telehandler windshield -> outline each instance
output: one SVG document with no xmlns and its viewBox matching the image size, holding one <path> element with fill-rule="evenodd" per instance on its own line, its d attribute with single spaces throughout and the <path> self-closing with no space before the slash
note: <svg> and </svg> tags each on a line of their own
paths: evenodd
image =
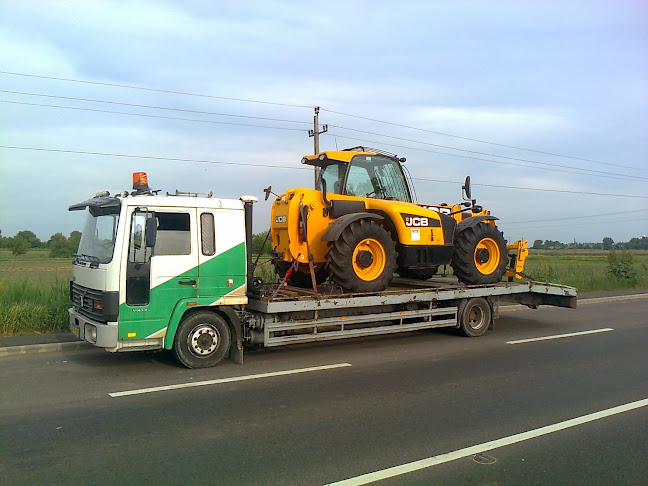
<svg viewBox="0 0 648 486">
<path fill-rule="evenodd" d="M 361 154 L 353 157 L 350 162 L 330 160 L 322 167 L 317 184 L 317 189 L 322 190 L 321 179 L 325 180 L 328 192 L 358 197 L 411 202 L 411 198 L 402 169 L 396 160 L 382 155 L 369 155 Z"/>
</svg>

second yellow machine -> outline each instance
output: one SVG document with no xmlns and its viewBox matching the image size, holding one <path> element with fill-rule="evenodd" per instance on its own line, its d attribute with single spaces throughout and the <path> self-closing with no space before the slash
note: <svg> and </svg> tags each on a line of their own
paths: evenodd
<svg viewBox="0 0 648 486">
<path fill-rule="evenodd" d="M 508 248 L 489 211 L 478 206 L 471 197 L 469 177 L 463 187 L 466 202 L 455 205 L 428 205 L 415 203 L 401 164 L 406 160 L 386 152 L 360 147 L 340 151 L 326 152 L 302 158 L 302 163 L 317 167 L 316 190 L 301 188 L 293 189 L 278 197 L 273 204 L 271 226 L 274 265 L 281 277 L 288 275 L 289 284 L 303 287 L 322 282 L 328 277 L 347 291 L 368 292 L 383 290 L 388 286 L 396 272 L 404 278 L 430 279 L 441 265 L 450 264 L 459 281 L 469 284 L 484 284 L 498 282 L 507 273 Z M 525 241 L 508 246 L 519 250 L 513 259 L 513 269 L 506 275 L 515 276 L 522 270 L 526 251 Z"/>
</svg>

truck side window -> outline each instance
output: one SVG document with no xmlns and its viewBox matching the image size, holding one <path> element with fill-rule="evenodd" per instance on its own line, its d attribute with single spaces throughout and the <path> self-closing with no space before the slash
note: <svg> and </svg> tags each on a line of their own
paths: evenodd
<svg viewBox="0 0 648 486">
<path fill-rule="evenodd" d="M 131 230 L 129 246 L 129 261 L 132 262 L 145 263 L 150 257 L 150 249 L 145 249 L 145 235 L 144 230 L 146 223 L 147 213 L 139 212 L 135 212 L 132 217 L 131 224 Z"/>
<path fill-rule="evenodd" d="M 158 225 L 157 238 L 154 251 L 154 256 L 161 255 L 187 255 L 191 254 L 190 214 L 186 213 L 166 213 L 156 211 L 155 214 L 158 220 Z"/>
<path fill-rule="evenodd" d="M 211 213 L 202 213 L 200 218 L 201 220 L 201 232 L 202 254 L 210 257 L 216 253 L 215 244 L 215 234 L 214 215 Z"/>
</svg>

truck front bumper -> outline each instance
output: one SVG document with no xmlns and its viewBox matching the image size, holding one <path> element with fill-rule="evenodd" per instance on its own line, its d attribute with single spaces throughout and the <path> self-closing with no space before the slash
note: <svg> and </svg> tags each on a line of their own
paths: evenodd
<svg viewBox="0 0 648 486">
<path fill-rule="evenodd" d="M 98 347 L 109 348 L 116 348 L 118 337 L 118 326 L 115 325 L 99 323 L 88 318 L 79 313 L 73 308 L 68 308 L 69 320 L 69 329 L 80 339 L 86 341 Z"/>
</svg>

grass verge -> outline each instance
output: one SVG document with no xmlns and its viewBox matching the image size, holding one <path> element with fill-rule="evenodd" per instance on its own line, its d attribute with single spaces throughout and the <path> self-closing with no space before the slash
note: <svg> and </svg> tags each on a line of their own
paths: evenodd
<svg viewBox="0 0 648 486">
<path fill-rule="evenodd" d="M 65 281 L 58 281 L 43 283 L 33 283 L 25 279 L 20 281 L 0 281 L 0 335 L 7 336 L 30 334 L 61 332 L 67 330 L 67 310 L 70 306 L 69 293 L 69 283 Z"/>
<path fill-rule="evenodd" d="M 67 330 L 67 310 L 70 306 L 68 275 L 72 273 L 69 259 L 47 260 L 37 257 L 41 254 L 35 251 L 16 262 L 0 252 L 0 274 L 3 278 L 0 282 L 0 336 L 59 332 Z M 584 292 L 612 290 L 623 290 L 631 288 L 648 288 L 648 252 L 632 252 L 632 279 L 616 277 L 610 273 L 607 257 L 608 251 L 540 251 L 532 250 L 524 272 L 538 280 L 573 286 Z M 277 279 L 273 266 L 268 259 L 262 258 L 256 272 L 266 283 Z"/>
<path fill-rule="evenodd" d="M 636 288 L 648 288 L 648 256 L 645 256 L 645 252 L 632 252 L 633 256 L 631 265 L 632 273 L 625 278 L 611 274 L 608 262 L 608 252 L 593 252 L 583 251 L 582 253 L 568 252 L 563 253 L 559 250 L 551 252 L 538 252 L 532 250 L 526 262 L 524 272 L 537 280 L 567 285 L 575 287 L 582 293 L 587 292 L 621 290 Z"/>
</svg>

